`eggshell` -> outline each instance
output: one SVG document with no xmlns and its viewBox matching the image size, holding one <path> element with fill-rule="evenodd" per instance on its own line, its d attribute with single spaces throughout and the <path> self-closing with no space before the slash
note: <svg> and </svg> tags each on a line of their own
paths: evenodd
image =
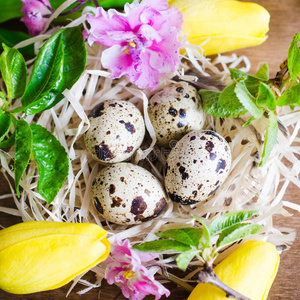
<svg viewBox="0 0 300 300">
<path fill-rule="evenodd" d="M 184 82 L 179 82 L 181 83 L 172 84 L 159 91 L 150 98 L 149 102 L 148 111 L 149 117 L 156 133 L 158 143 L 162 146 L 169 147 L 172 142 L 180 139 L 187 133 L 194 130 L 201 130 L 205 123 L 205 113 L 202 109 L 201 101 L 197 90 L 192 86 Z"/>
<path fill-rule="evenodd" d="M 167 207 L 166 195 L 162 186 L 155 176 L 148 171 L 141 167 L 130 163 L 120 163 L 106 167 L 101 170 L 93 182 L 91 194 L 93 203 L 98 211 L 104 218 L 113 223 L 130 225 L 131 224 L 136 224 L 147 221 L 156 217 Z"/>
<path fill-rule="evenodd" d="M 90 127 L 84 136 L 86 147 L 88 151 L 94 159 L 104 164 L 120 162 L 126 160 L 131 157 L 140 146 L 143 140 L 145 133 L 145 126 L 143 117 L 138 109 L 131 102 L 115 99 L 102 102 L 93 108 L 89 115 Z"/>
<path fill-rule="evenodd" d="M 189 133 L 182 138 L 171 151 L 167 159 L 165 170 L 165 187 L 171 199 L 175 202 L 179 202 L 182 204 L 193 204 L 205 200 L 214 194 L 228 176 L 231 164 L 231 154 L 229 146 L 225 139 L 214 131 L 206 130 L 201 131 L 194 131 Z"/>
</svg>

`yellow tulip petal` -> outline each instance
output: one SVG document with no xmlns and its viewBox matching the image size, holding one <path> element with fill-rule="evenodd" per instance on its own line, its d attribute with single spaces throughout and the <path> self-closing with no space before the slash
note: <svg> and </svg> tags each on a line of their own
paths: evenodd
<svg viewBox="0 0 300 300">
<path fill-rule="evenodd" d="M 261 241 L 248 241 L 236 250 L 225 259 L 215 268 L 215 272 L 221 280 L 235 290 L 248 297 L 252 300 L 266 300 L 268 293 L 277 273 L 279 262 L 279 256 L 274 245 L 273 244 Z M 224 300 L 228 299 L 223 291 L 210 284 L 199 283 L 189 297 L 188 300 Z"/>
<path fill-rule="evenodd" d="M 107 258 L 110 251 L 110 245 L 106 237 L 106 231 L 94 224 L 78 224 L 47 222 L 29 222 L 16 225 L 0 231 L 0 288 L 8 292 L 16 294 L 25 294 L 43 291 L 58 288 L 69 282 L 74 278 Z"/>
<path fill-rule="evenodd" d="M 206 42 L 202 47 L 204 49 L 204 53 L 210 55 L 235 50 L 241 48 L 255 46 L 264 42 L 267 38 L 266 34 L 269 29 L 269 24 L 270 16 L 267 10 L 258 4 L 247 2 L 242 2 L 234 0 L 172 0 L 168 2 L 172 6 L 176 6 L 182 13 L 184 18 L 183 29 L 183 33 L 188 35 L 187 39 L 191 44 L 200 45 Z"/>
</svg>

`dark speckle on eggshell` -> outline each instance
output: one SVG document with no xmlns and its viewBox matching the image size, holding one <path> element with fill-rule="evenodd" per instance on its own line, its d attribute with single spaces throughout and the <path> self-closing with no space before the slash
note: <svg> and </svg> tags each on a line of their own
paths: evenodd
<svg viewBox="0 0 300 300">
<path fill-rule="evenodd" d="M 215 171 L 218 172 L 222 169 L 225 169 L 226 165 L 226 161 L 222 159 L 221 158 L 218 162 L 217 167 Z"/>
<path fill-rule="evenodd" d="M 110 194 L 114 194 L 116 189 L 114 184 L 110 184 L 109 191 Z"/>
<path fill-rule="evenodd" d="M 184 88 L 182 87 L 177 87 L 176 90 L 177 92 L 182 93 L 184 92 Z"/>
<path fill-rule="evenodd" d="M 132 146 L 128 146 L 125 152 L 125 153 L 129 153 L 132 152 L 133 148 Z"/>
<path fill-rule="evenodd" d="M 139 215 L 144 213 L 144 212 L 147 208 L 147 204 L 144 200 L 143 197 L 139 196 L 132 201 L 131 209 L 130 212 L 135 215 Z"/>
<path fill-rule="evenodd" d="M 183 109 L 181 109 L 180 108 L 179 113 L 180 118 L 185 118 L 186 116 L 186 111 Z"/>
<path fill-rule="evenodd" d="M 116 207 L 120 207 L 123 201 L 123 199 L 119 197 L 113 197 L 112 200 L 113 201 L 111 205 L 112 208 Z"/>
<path fill-rule="evenodd" d="M 104 142 L 103 141 L 100 145 L 96 145 L 95 148 L 95 152 L 97 156 L 101 161 L 105 161 L 113 159 L 114 157 L 113 153 L 110 150 L 108 146 L 109 145 L 104 144 Z"/>
<path fill-rule="evenodd" d="M 92 109 L 88 116 L 90 118 L 96 118 L 102 115 L 103 115 L 104 105 L 104 104 L 105 103 L 101 102 Z"/>
<path fill-rule="evenodd" d="M 169 114 L 173 115 L 171 116 L 176 116 L 177 114 L 177 110 L 172 107 L 169 109 Z"/>
<path fill-rule="evenodd" d="M 215 160 L 216 158 L 217 157 L 215 153 L 210 153 L 210 160 Z"/>
<path fill-rule="evenodd" d="M 160 202 L 157 202 L 154 212 L 154 216 L 156 217 L 157 216 L 163 212 L 167 206 L 167 202 L 165 198 L 162 198 L 158 201 Z"/>
<path fill-rule="evenodd" d="M 130 132 L 132 134 L 136 133 L 135 132 L 135 130 L 134 125 L 129 122 L 125 122 L 124 120 L 120 120 L 119 123 L 124 124 L 125 124 L 125 126 L 126 130 Z"/>
<path fill-rule="evenodd" d="M 205 147 L 205 149 L 209 152 L 211 152 L 212 151 L 214 147 L 214 143 L 211 141 L 207 141 Z"/>
<path fill-rule="evenodd" d="M 94 203 L 95 207 L 101 215 L 102 213 L 103 215 L 104 211 L 103 208 L 98 198 L 96 197 L 94 197 Z"/>
</svg>

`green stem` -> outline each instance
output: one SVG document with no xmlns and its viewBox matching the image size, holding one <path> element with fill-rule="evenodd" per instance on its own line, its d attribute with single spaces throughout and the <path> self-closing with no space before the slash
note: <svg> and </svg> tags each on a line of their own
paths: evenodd
<svg viewBox="0 0 300 300">
<path fill-rule="evenodd" d="M 192 286 L 184 282 L 179 278 L 169 273 L 167 275 L 165 274 L 162 275 L 162 277 L 168 279 L 173 282 L 177 284 L 187 290 L 187 291 L 192 292 L 193 288 Z"/>
</svg>

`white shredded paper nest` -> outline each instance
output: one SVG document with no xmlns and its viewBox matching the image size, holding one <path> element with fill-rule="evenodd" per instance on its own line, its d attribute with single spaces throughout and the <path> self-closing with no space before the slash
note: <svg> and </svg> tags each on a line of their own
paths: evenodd
<svg viewBox="0 0 300 300">
<path fill-rule="evenodd" d="M 300 188 L 299 174 L 300 170 L 300 163 L 297 156 L 300 152 L 298 132 L 300 128 L 300 108 L 293 111 L 286 107 L 276 111 L 279 124 L 278 140 L 266 164 L 262 167 L 258 167 L 267 123 L 267 118 L 253 122 L 247 127 L 241 127 L 248 117 L 221 119 L 207 116 L 206 129 L 215 130 L 229 141 L 232 155 L 232 165 L 230 175 L 214 196 L 204 203 L 190 206 L 182 206 L 169 200 L 165 212 L 153 220 L 134 226 L 125 226 L 110 224 L 100 217 L 90 201 L 90 191 L 93 180 L 102 166 L 95 162 L 87 152 L 84 144 L 83 135 L 89 126 L 87 114 L 98 103 L 111 98 L 127 99 L 138 107 L 143 113 L 148 134 L 148 138 L 132 159 L 132 163 L 136 163 L 150 170 L 162 183 L 163 179 L 162 172 L 167 153 L 155 145 L 155 134 L 147 113 L 148 100 L 154 92 L 147 90 L 140 90 L 134 86 L 124 77 L 113 80 L 109 78 L 110 73 L 102 69 L 100 58 L 104 48 L 95 43 L 92 47 L 87 45 L 88 54 L 86 69 L 71 90 L 64 90 L 65 98 L 53 108 L 38 115 L 27 116 L 19 112 L 18 117 L 23 117 L 29 124 L 34 123 L 40 124 L 52 132 L 64 147 L 69 157 L 69 176 L 53 202 L 49 206 L 37 191 L 38 173 L 37 165 L 32 161 L 20 183 L 23 191 L 18 199 L 9 179 L 14 178 L 13 168 L 14 146 L 7 152 L 0 150 L 1 170 L 10 185 L 11 193 L 0 198 L 13 198 L 17 209 L 0 207 L 0 211 L 8 214 L 22 217 L 23 221 L 41 220 L 71 222 L 88 222 L 95 223 L 109 231 L 108 238 L 111 242 L 117 234 L 120 239 L 129 238 L 133 243 L 157 239 L 155 233 L 162 230 L 192 226 L 194 222 L 192 215 L 209 219 L 227 212 L 242 210 L 259 210 L 259 214 L 251 221 L 264 225 L 264 232 L 250 237 L 253 239 L 261 239 L 270 241 L 280 249 L 285 249 L 294 241 L 295 233 L 293 229 L 285 228 L 277 228 L 273 226 L 273 215 L 280 214 L 284 217 L 291 216 L 286 208 L 300 211 L 299 205 L 283 199 L 287 188 L 290 182 Z M 183 75 L 190 65 L 199 72 L 200 81 L 207 77 L 213 78 L 224 85 L 230 81 L 229 68 L 239 68 L 247 73 L 250 69 L 250 63 L 246 57 L 237 57 L 234 53 L 230 56 L 218 56 L 212 61 L 201 54 L 198 47 L 189 45 L 183 37 L 182 42 L 186 52 L 182 59 L 182 63 L 175 74 L 186 80 L 194 80 L 193 76 Z M 97 282 L 93 284 L 77 277 L 74 284 L 78 281 L 87 287 L 82 293 L 100 285 L 106 269 L 100 265 L 92 269 L 97 275 Z M 18 47 L 33 43 L 37 52 L 43 41 L 60 28 L 53 28 L 45 34 L 31 39 L 18 45 Z M 68 25 L 70 27 L 84 23 L 85 13 L 94 8 L 85 8 L 83 16 Z M 200 262 L 196 261 L 191 263 L 196 267 L 184 280 L 188 280 L 199 271 Z M 166 267 L 174 262 L 174 256 L 165 259 L 161 256 L 160 263 Z M 235 247 L 231 247 L 219 256 L 217 260 L 222 260 Z M 161 80 L 159 89 L 171 83 L 170 79 Z M 20 99 L 12 104 L 12 109 L 20 105 Z M 58 14 L 65 9 L 61 7 L 55 12 Z M 69 5 L 76 1 L 66 1 L 65 6 Z M 153 274 L 160 270 L 156 267 L 153 267 Z M 206 87 L 215 90 L 215 86 L 211 85 Z"/>
</svg>

